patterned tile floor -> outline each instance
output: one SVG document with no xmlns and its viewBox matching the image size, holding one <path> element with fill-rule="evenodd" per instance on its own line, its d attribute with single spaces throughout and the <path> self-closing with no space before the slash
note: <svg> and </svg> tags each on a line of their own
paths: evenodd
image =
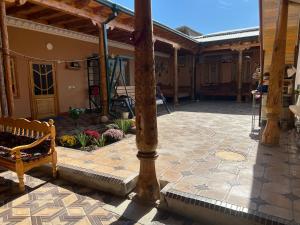
<svg viewBox="0 0 300 225">
<path fill-rule="evenodd" d="M 211 198 L 251 209 L 271 215 L 280 217 L 290 221 L 300 223 L 300 153 L 295 145 L 293 132 L 283 132 L 280 146 L 273 148 L 262 146 L 258 143 L 257 135 L 250 134 L 251 122 L 251 106 L 247 104 L 239 104 L 232 102 L 199 102 L 179 106 L 174 113 L 158 117 L 159 142 L 158 151 L 160 155 L 157 161 L 157 172 L 159 179 L 172 183 L 172 189 L 182 192 Z M 137 174 L 140 165 L 136 157 L 137 150 L 134 136 L 117 143 L 92 152 L 84 152 L 62 148 L 58 148 L 59 163 L 88 169 L 97 172 L 110 174 L 114 176 L 126 178 Z"/>
<path fill-rule="evenodd" d="M 291 132 L 283 133 L 280 147 L 270 148 L 262 146 L 258 143 L 257 135 L 250 134 L 251 124 L 251 106 L 247 104 L 239 104 L 232 102 L 199 102 L 179 106 L 172 114 L 163 115 L 158 118 L 159 142 L 158 149 L 159 157 L 157 161 L 157 172 L 159 179 L 172 183 L 174 190 L 215 199 L 280 217 L 292 221 L 300 222 L 300 153 L 293 143 L 293 136 Z M 65 164 L 86 168 L 98 172 L 111 174 L 120 177 L 129 177 L 138 172 L 139 168 L 139 163 L 136 157 L 137 150 L 134 136 L 110 146 L 89 153 L 59 148 L 59 162 Z"/>
<path fill-rule="evenodd" d="M 54 180 L 41 174 L 40 172 L 35 171 L 26 176 L 26 182 L 27 188 L 26 193 L 22 194 L 17 193 L 16 175 L 12 172 L 2 171 L 0 174 L 1 191 L 0 192 L 0 224 L 3 225 L 94 225 L 104 225 L 109 224 L 118 225 L 147 224 L 196 225 L 193 221 L 165 212 L 159 211 L 155 208 L 149 208 L 138 204 L 127 199 L 123 199 L 119 198 L 61 180 Z"/>
</svg>

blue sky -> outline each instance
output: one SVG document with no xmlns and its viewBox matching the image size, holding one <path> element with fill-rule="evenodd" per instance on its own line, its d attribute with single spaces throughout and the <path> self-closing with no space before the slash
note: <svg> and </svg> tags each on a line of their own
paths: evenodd
<svg viewBox="0 0 300 225">
<path fill-rule="evenodd" d="M 259 24 L 258 0 L 152 0 L 152 4 L 153 18 L 158 21 L 173 28 L 180 27 L 178 26 L 186 25 L 205 34 L 214 32 L 249 27 L 258 26 Z M 111 0 L 111 1 L 122 5 L 130 9 L 134 9 L 134 0 Z"/>
</svg>

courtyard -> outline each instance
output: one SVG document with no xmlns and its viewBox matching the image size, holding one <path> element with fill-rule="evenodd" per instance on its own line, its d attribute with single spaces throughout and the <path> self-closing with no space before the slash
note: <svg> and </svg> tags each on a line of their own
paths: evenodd
<svg viewBox="0 0 300 225">
<path fill-rule="evenodd" d="M 196 199 L 203 198 L 211 204 L 221 204 L 230 209 L 250 213 L 260 213 L 261 216 L 270 218 L 275 221 L 286 221 L 282 224 L 287 224 L 292 221 L 300 223 L 299 166 L 299 158 L 294 141 L 294 132 L 288 131 L 283 133 L 280 146 L 271 148 L 259 145 L 258 133 L 251 135 L 251 104 L 217 101 L 202 101 L 200 102 L 189 102 L 176 107 L 172 114 L 166 114 L 158 117 L 158 127 L 159 139 L 158 150 L 159 156 L 156 162 L 158 178 L 162 187 L 162 204 L 175 197 L 189 203 L 187 199 Z M 96 188 L 93 182 L 101 179 L 105 185 L 97 188 L 123 196 L 134 190 L 139 169 L 139 162 L 136 157 L 137 151 L 134 136 L 92 152 L 84 152 L 61 147 L 57 147 L 59 170 L 62 177 L 70 181 L 87 185 L 90 181 L 92 187 Z M 130 187 L 125 190 L 112 191 L 119 181 L 130 183 Z M 185 215 L 186 211 L 181 210 L 181 214 Z"/>
</svg>

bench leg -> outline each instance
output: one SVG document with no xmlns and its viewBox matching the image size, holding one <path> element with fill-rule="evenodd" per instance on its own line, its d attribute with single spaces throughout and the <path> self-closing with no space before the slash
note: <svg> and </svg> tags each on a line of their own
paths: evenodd
<svg viewBox="0 0 300 225">
<path fill-rule="evenodd" d="M 58 177 L 57 176 L 57 153 L 55 150 L 52 154 L 52 173 L 54 178 Z"/>
<path fill-rule="evenodd" d="M 16 171 L 19 181 L 19 188 L 20 192 L 24 192 L 25 191 L 24 176 L 24 170 L 23 163 L 21 159 L 17 160 L 16 161 Z"/>
</svg>

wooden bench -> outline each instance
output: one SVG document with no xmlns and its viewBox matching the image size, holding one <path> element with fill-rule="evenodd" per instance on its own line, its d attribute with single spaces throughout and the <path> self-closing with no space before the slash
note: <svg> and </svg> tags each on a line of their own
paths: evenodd
<svg viewBox="0 0 300 225">
<path fill-rule="evenodd" d="M 24 173 L 35 167 L 37 167 L 47 163 L 52 163 L 52 173 L 55 178 L 57 174 L 57 170 L 56 166 L 57 162 L 57 154 L 55 148 L 55 137 L 56 133 L 53 119 L 48 122 L 32 121 L 24 119 L 15 119 L 2 117 L 0 120 L 0 166 L 12 171 L 16 172 L 19 180 L 19 188 L 22 193 L 25 189 L 24 180 Z"/>
</svg>

